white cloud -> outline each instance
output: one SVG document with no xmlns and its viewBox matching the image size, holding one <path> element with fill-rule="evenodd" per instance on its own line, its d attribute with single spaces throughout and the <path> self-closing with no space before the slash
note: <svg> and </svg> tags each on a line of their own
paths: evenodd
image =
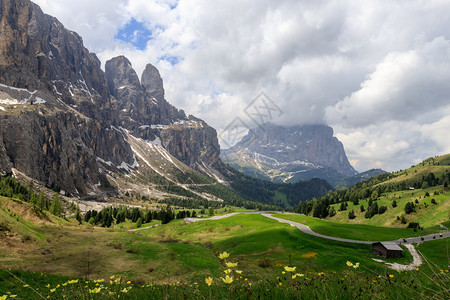
<svg viewBox="0 0 450 300">
<path fill-rule="evenodd" d="M 377 65 L 375 71 L 369 75 L 365 81 L 361 84 L 361 88 L 326 110 L 326 118 L 331 123 L 337 123 L 352 127 L 365 126 L 372 124 L 381 123 L 391 120 L 411 120 L 428 111 L 437 109 L 450 102 L 450 42 L 440 37 L 429 43 L 424 44 L 421 49 L 389 53 L 383 61 Z"/>
<path fill-rule="evenodd" d="M 59 18 L 69 29 L 77 31 L 91 50 L 97 52 L 103 63 L 114 56 L 123 54 L 128 57 L 139 75 L 149 61 L 159 68 L 165 83 L 166 97 L 172 104 L 204 119 L 219 130 L 238 116 L 245 119 L 244 109 L 261 90 L 265 91 L 285 113 L 274 122 L 286 124 L 303 123 L 329 123 L 343 142 L 350 159 L 356 163 L 359 171 L 373 166 L 393 170 L 409 166 L 412 160 L 422 159 L 450 149 L 439 137 L 449 125 L 449 120 L 439 109 L 449 102 L 450 88 L 450 1 L 440 0 L 361 1 L 357 0 L 280 1 L 178 0 L 100 0 L 94 1 L 36 0 L 43 10 Z M 142 23 L 153 33 L 146 49 L 139 51 L 129 44 L 115 40 L 114 36 L 132 17 Z M 179 57 L 180 62 L 172 66 L 164 57 Z"/>
</svg>

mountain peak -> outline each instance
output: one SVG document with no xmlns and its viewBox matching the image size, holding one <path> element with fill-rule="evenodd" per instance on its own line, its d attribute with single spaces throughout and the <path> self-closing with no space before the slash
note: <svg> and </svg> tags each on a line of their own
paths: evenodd
<svg viewBox="0 0 450 300">
<path fill-rule="evenodd" d="M 158 100 L 160 100 L 164 99 L 164 94 L 163 81 L 158 69 L 154 66 L 151 64 L 147 64 L 145 70 L 144 70 L 141 78 L 142 84 L 142 85 L 145 90 L 150 96 L 154 97 Z"/>
<path fill-rule="evenodd" d="M 131 62 L 123 55 L 112 58 L 105 63 L 105 71 L 108 85 L 110 92 L 114 97 L 118 98 L 120 91 L 125 88 L 132 88 L 139 91 L 141 90 L 141 85 L 138 76 L 136 72 L 132 67 Z"/>
<path fill-rule="evenodd" d="M 252 170 L 246 174 L 260 174 L 263 178 L 278 181 L 291 182 L 316 177 L 328 180 L 332 177 L 340 177 L 351 176 L 357 173 L 348 161 L 342 144 L 333 134 L 333 129 L 326 125 L 298 125 L 286 127 L 268 123 L 249 131 L 249 132 L 240 142 L 231 148 L 223 151 L 222 157 L 224 161 L 244 171 Z"/>
</svg>

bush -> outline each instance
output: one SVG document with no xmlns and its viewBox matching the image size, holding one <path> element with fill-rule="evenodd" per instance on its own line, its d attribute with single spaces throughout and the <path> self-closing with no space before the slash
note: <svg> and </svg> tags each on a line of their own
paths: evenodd
<svg viewBox="0 0 450 300">
<path fill-rule="evenodd" d="M 434 198 L 432 199 L 431 200 L 432 205 L 433 204 L 437 204 Z"/>
<path fill-rule="evenodd" d="M 411 222 L 409 223 L 407 228 L 420 228 L 419 225 L 419 223 L 417 222 Z"/>
<path fill-rule="evenodd" d="M 350 212 L 349 210 L 348 217 L 350 219 L 354 219 L 356 217 L 354 211 L 355 210 L 351 210 Z"/>
<path fill-rule="evenodd" d="M 415 207 L 413 202 L 407 202 L 405 205 L 405 206 L 404 210 L 406 214 L 409 214 L 415 211 Z"/>
<path fill-rule="evenodd" d="M 378 210 L 378 214 L 384 214 L 382 213 L 386 212 L 387 208 L 386 206 L 380 206 Z"/>
</svg>

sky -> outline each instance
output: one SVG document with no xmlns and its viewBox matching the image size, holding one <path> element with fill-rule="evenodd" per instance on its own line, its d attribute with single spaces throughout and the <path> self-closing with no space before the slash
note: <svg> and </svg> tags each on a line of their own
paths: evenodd
<svg viewBox="0 0 450 300">
<path fill-rule="evenodd" d="M 155 65 L 162 75 L 167 99 L 173 105 L 203 119 L 217 130 L 223 148 L 228 145 L 227 138 L 232 128 L 257 127 L 263 120 L 282 125 L 307 124 L 326 124 L 333 127 L 335 136 L 343 143 L 349 160 L 356 170 L 363 171 L 376 167 L 391 171 L 407 168 L 429 157 L 450 152 L 450 0 L 399 0 L 395 1 L 325 0 L 125 0 L 34 0 L 45 12 L 56 17 L 69 29 L 79 33 L 88 49 L 96 53 L 103 63 L 117 55 L 127 56 L 140 76 L 147 63 Z"/>
</svg>

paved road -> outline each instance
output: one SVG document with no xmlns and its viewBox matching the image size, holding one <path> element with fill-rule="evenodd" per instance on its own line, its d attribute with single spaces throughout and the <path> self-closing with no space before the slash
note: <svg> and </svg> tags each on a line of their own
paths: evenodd
<svg viewBox="0 0 450 300">
<path fill-rule="evenodd" d="M 303 232 L 311 235 L 327 239 L 339 241 L 344 242 L 348 242 L 362 244 L 371 244 L 375 242 L 373 241 L 366 241 L 347 239 L 323 235 L 315 232 L 310 229 L 309 226 L 296 222 L 279 218 L 273 216 L 269 214 L 262 214 L 262 216 L 278 221 L 278 222 L 290 224 L 292 226 L 296 227 Z"/>
<path fill-rule="evenodd" d="M 323 238 L 333 240 L 344 242 L 356 243 L 361 244 L 371 244 L 379 241 L 367 241 L 348 239 L 341 238 L 329 236 L 317 233 L 311 230 L 309 226 L 296 222 L 275 217 L 270 214 L 275 213 L 283 213 L 276 211 L 260 211 L 256 212 L 240 212 L 225 214 L 227 215 L 216 216 L 209 218 L 184 218 L 187 223 L 210 220 L 215 220 L 229 217 L 234 215 L 241 214 L 260 214 L 265 217 L 278 221 L 278 222 L 290 224 L 292 226 L 296 227 L 304 233 Z M 414 237 L 408 238 L 389 241 L 383 241 L 399 244 L 409 244 L 423 242 L 433 240 L 446 238 L 450 237 L 450 232 L 444 232 L 436 234 L 432 234 L 420 237 Z M 294 213 L 285 213 L 288 214 L 296 214 Z"/>
</svg>

